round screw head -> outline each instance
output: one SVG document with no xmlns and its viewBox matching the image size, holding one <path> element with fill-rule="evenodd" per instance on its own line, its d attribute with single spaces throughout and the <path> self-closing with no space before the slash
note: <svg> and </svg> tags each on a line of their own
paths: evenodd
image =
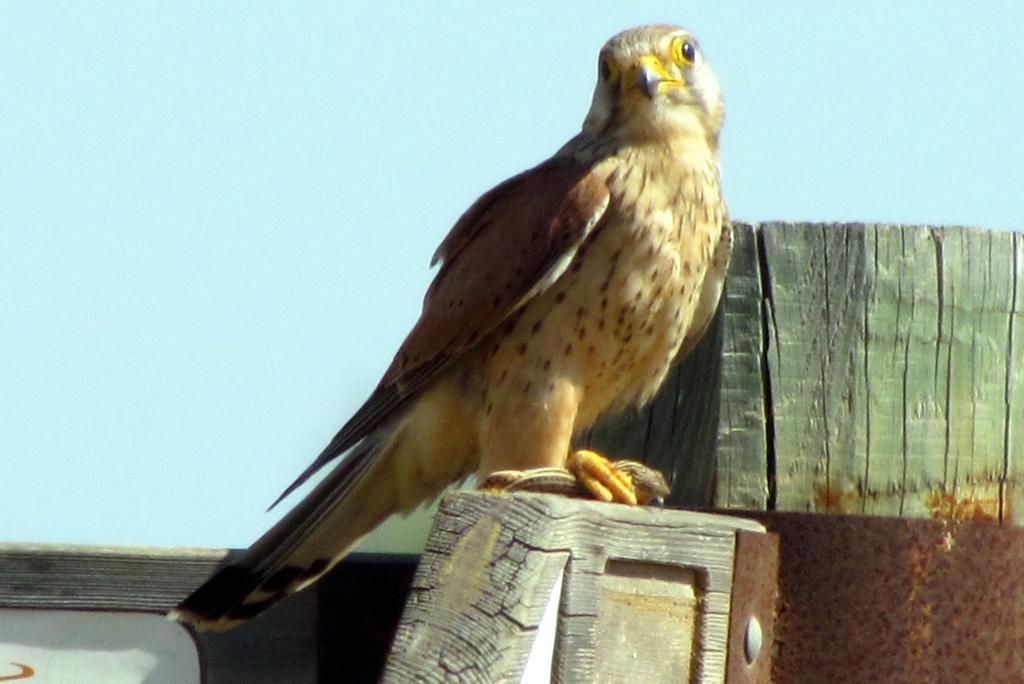
<svg viewBox="0 0 1024 684">
<path fill-rule="evenodd" d="M 748 664 L 753 664 L 760 652 L 763 642 L 762 628 L 756 617 L 751 617 L 748 622 L 745 633 L 744 646 L 745 659 Z"/>
</svg>

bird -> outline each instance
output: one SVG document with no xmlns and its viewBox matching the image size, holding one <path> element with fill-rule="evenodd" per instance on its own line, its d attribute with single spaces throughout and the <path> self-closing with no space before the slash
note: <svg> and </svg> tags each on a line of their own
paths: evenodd
<svg viewBox="0 0 1024 684">
<path fill-rule="evenodd" d="M 573 439 L 604 414 L 643 405 L 654 396 L 671 366 L 699 341 L 718 306 L 731 253 L 732 229 L 722 191 L 718 149 L 725 111 L 719 84 L 692 32 L 672 25 L 647 25 L 617 33 L 599 51 L 595 92 L 580 131 L 544 162 L 497 185 L 473 203 L 444 238 L 430 263 L 439 268 L 425 295 L 421 314 L 371 395 L 277 502 L 330 463 L 334 468 L 276 525 L 187 597 L 168 616 L 199 629 L 224 630 L 254 616 L 287 595 L 309 586 L 339 561 L 364 536 L 393 514 L 408 512 L 435 498 L 450 484 L 475 474 L 485 491 L 511 490 L 510 483 L 546 483 L 551 472 L 568 472 L 596 499 L 636 504 L 639 479 L 628 467 L 589 450 L 573 450 Z"/>
</svg>

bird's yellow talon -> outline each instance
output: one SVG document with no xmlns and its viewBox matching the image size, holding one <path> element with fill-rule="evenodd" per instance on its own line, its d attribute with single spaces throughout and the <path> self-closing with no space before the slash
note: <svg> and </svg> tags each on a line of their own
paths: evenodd
<svg viewBox="0 0 1024 684">
<path fill-rule="evenodd" d="M 619 469 L 605 457 L 591 450 L 581 449 L 571 453 L 567 462 L 567 467 L 576 477 L 586 490 L 596 499 L 607 502 L 613 501 L 630 505 L 637 505 L 636 493 L 632 478 L 629 473 Z"/>
<path fill-rule="evenodd" d="M 577 478 L 582 486 L 596 499 L 600 501 L 607 502 L 613 501 L 615 497 L 612 491 L 601 482 L 600 480 L 584 470 L 576 472 Z"/>
</svg>

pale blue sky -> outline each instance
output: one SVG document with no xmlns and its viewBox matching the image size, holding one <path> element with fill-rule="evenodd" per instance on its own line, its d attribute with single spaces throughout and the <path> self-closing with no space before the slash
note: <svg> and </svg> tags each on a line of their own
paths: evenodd
<svg viewBox="0 0 1024 684">
<path fill-rule="evenodd" d="M 418 312 L 433 249 L 465 207 L 491 185 L 547 157 L 577 130 L 588 107 L 600 44 L 619 29 L 654 21 L 682 24 L 696 32 L 723 85 L 729 110 L 722 157 L 727 197 L 736 218 L 965 224 L 1018 229 L 1024 227 L 1024 3 L 610 2 L 515 3 L 381 3 L 3 2 L 0 12 L 0 541 L 245 546 L 277 518 L 263 510 L 303 468 L 370 391 Z"/>
</svg>

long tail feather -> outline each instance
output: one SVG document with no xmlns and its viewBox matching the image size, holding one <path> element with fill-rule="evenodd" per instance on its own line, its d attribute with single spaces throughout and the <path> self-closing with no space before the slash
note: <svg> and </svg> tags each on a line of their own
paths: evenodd
<svg viewBox="0 0 1024 684">
<path fill-rule="evenodd" d="M 365 483 L 379 460 L 379 445 L 371 436 L 358 446 L 290 512 L 246 551 L 216 573 L 168 614 L 169 618 L 190 624 L 201 630 L 224 630 L 258 614 L 282 598 L 309 585 L 334 565 L 367 533 L 394 511 L 394 503 L 377 487 L 370 496 Z"/>
</svg>

